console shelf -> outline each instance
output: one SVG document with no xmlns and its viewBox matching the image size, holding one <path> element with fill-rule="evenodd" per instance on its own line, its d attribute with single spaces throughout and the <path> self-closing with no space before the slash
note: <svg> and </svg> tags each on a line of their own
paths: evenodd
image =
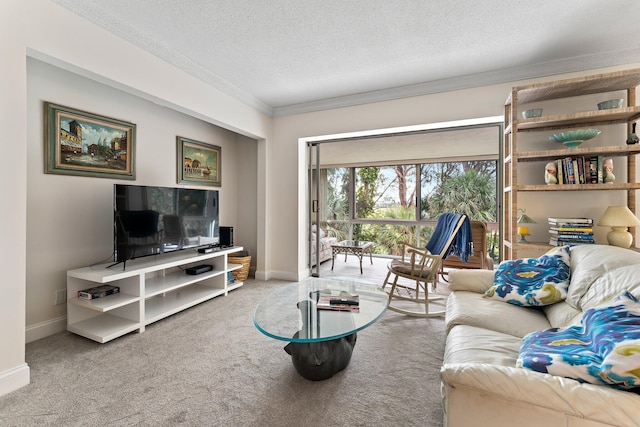
<svg viewBox="0 0 640 427">
<path fill-rule="evenodd" d="M 144 332 L 145 326 L 186 309 L 241 287 L 243 282 L 228 283 L 227 277 L 229 272 L 239 269 L 241 265 L 227 263 L 228 255 L 242 250 L 242 247 L 232 247 L 206 254 L 189 251 L 168 255 L 142 258 L 137 260 L 128 261 L 125 268 L 119 265 L 109 268 L 105 265 L 88 267 L 67 271 L 67 292 L 69 296 L 67 306 L 67 330 L 98 342 L 103 343 L 132 332 Z M 76 297 L 78 291 L 101 284 L 111 284 L 120 287 L 120 293 L 92 300 L 81 299 Z M 213 270 L 197 275 L 187 275 L 184 269 L 200 264 L 212 264 Z"/>
<path fill-rule="evenodd" d="M 227 273 L 223 270 L 213 270 L 209 272 L 198 275 L 186 275 L 183 271 L 179 270 L 169 274 L 149 279 L 145 283 L 145 297 L 148 298 L 160 294 L 165 293 L 218 276 Z"/>
<path fill-rule="evenodd" d="M 105 312 L 139 301 L 140 297 L 135 296 L 122 293 L 107 296 L 107 297 L 90 300 L 75 297 L 67 299 L 69 303 L 101 312 Z"/>
<path fill-rule="evenodd" d="M 101 314 L 101 315 L 87 319 L 83 321 L 72 324 L 68 324 L 67 329 L 69 331 L 101 343 L 109 341 L 131 332 L 139 330 L 139 323 L 108 314 Z"/>
</svg>

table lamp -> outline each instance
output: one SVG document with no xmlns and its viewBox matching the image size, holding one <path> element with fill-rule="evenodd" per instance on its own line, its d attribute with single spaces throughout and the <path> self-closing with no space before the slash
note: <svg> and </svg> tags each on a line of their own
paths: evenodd
<svg viewBox="0 0 640 427">
<path fill-rule="evenodd" d="M 527 243 L 525 236 L 529 235 L 528 227 L 524 226 L 520 226 L 520 224 L 535 224 L 536 222 L 530 217 L 525 213 L 525 209 L 518 209 L 517 212 L 523 212 L 517 218 L 517 234 L 520 235 L 520 239 L 517 243 Z"/>
<path fill-rule="evenodd" d="M 626 248 L 630 248 L 633 238 L 627 227 L 640 225 L 640 221 L 631 211 L 628 207 L 623 205 L 624 206 L 609 206 L 599 221 L 597 225 L 602 226 L 610 226 L 612 229 L 607 235 L 608 244 L 611 245 Z"/>
</svg>

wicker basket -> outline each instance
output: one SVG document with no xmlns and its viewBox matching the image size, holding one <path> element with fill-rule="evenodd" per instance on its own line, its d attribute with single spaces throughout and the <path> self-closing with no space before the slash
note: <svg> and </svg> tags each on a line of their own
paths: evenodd
<svg viewBox="0 0 640 427">
<path fill-rule="evenodd" d="M 249 274 L 249 269 L 251 261 L 251 257 L 247 251 L 242 251 L 228 256 L 228 264 L 240 264 L 243 266 L 239 269 L 231 271 L 233 276 L 236 281 L 243 281 L 247 279 Z"/>
</svg>

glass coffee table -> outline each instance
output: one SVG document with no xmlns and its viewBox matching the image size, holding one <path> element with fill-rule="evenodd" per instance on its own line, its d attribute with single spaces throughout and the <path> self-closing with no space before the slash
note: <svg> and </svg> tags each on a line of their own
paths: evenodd
<svg viewBox="0 0 640 427">
<path fill-rule="evenodd" d="M 373 244 L 372 242 L 356 240 L 346 240 L 331 244 L 332 252 L 332 266 L 331 270 L 333 271 L 335 258 L 338 254 L 345 253 L 345 261 L 348 254 L 352 254 L 358 257 L 360 264 L 360 272 L 363 273 L 362 266 L 362 260 L 365 253 L 369 254 L 371 264 L 373 264 L 372 257 L 372 248 Z"/>
<path fill-rule="evenodd" d="M 254 324 L 259 331 L 272 338 L 289 342 L 284 350 L 291 356 L 294 367 L 301 376 L 311 380 L 323 380 L 329 378 L 347 366 L 356 341 L 356 333 L 377 321 L 385 311 L 388 305 L 388 296 L 380 286 L 355 279 L 354 278 L 311 278 L 285 286 L 267 297 L 257 307 L 254 316 Z M 340 298 L 353 299 L 357 295 L 358 311 L 342 311 L 317 308 L 317 300 Z"/>
</svg>

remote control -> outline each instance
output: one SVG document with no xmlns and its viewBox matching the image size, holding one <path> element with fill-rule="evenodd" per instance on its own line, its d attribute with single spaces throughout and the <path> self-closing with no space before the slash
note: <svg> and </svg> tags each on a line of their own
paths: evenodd
<svg viewBox="0 0 640 427">
<path fill-rule="evenodd" d="M 331 298 L 330 300 L 330 304 L 333 305 L 341 304 L 350 305 L 359 305 L 359 304 L 358 300 L 346 298 Z"/>
</svg>

